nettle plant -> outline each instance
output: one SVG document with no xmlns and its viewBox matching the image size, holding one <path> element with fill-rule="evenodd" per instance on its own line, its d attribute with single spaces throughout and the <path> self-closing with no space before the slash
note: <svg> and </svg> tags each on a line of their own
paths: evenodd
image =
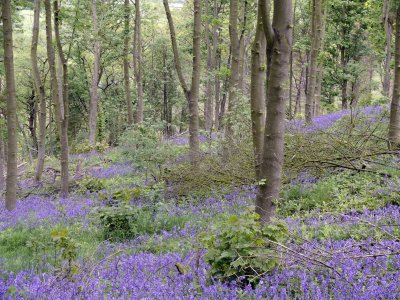
<svg viewBox="0 0 400 300">
<path fill-rule="evenodd" d="M 279 266 L 280 263 L 275 246 L 285 238 L 287 231 L 286 227 L 282 224 L 273 224 L 262 227 L 259 222 L 259 215 L 250 210 L 240 215 L 232 215 L 218 222 L 209 235 L 203 232 L 202 241 L 206 249 L 206 253 L 204 258 L 211 266 L 209 275 L 215 279 L 226 281 L 236 281 L 243 285 L 251 284 L 253 287 L 258 283 L 262 276 Z"/>
</svg>

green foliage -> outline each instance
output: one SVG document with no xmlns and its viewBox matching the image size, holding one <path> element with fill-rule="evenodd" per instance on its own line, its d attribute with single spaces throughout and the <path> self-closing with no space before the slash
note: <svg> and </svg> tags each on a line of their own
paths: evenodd
<svg viewBox="0 0 400 300">
<path fill-rule="evenodd" d="M 147 186 L 148 185 L 141 186 L 137 186 L 133 188 L 125 188 L 119 189 L 113 192 L 112 198 L 117 201 L 121 203 L 128 203 L 131 199 L 141 200 L 145 200 L 149 203 L 154 203 L 159 200 L 163 198 L 163 194 L 165 190 L 165 184 L 162 182 L 160 182 L 155 184 Z"/>
<path fill-rule="evenodd" d="M 79 181 L 78 185 L 79 187 L 79 191 L 83 193 L 90 192 L 97 192 L 105 188 L 104 180 L 102 179 L 97 178 L 90 176 L 88 176 Z"/>
<path fill-rule="evenodd" d="M 279 242 L 283 240 L 287 231 L 285 227 L 281 224 L 268 225 L 262 228 L 259 223 L 259 216 L 250 210 L 238 216 L 233 215 L 215 224 L 215 228 L 209 233 L 203 233 L 202 240 L 207 251 L 204 258 L 211 266 L 210 275 L 215 278 L 228 281 L 237 280 L 245 283 L 257 284 L 261 276 L 266 273 L 271 271 L 279 265 L 279 260 L 276 255 L 273 242 Z"/>
<path fill-rule="evenodd" d="M 157 205 L 150 207 L 134 207 L 129 204 L 122 204 L 118 206 L 112 206 L 101 208 L 95 211 L 94 218 L 96 223 L 98 220 L 104 233 L 104 238 L 116 241 L 131 239 L 143 234 L 154 234 L 164 230 L 168 231 L 184 225 L 187 221 L 187 216 L 170 216 L 167 211 L 161 211 Z"/>
<path fill-rule="evenodd" d="M 91 145 L 89 142 L 85 141 L 85 142 L 77 144 L 74 146 L 74 150 L 73 153 L 76 154 L 85 153 L 93 151 L 96 151 L 101 153 L 105 152 L 108 148 L 109 147 L 107 143 L 103 141 L 104 142 L 98 142 L 94 145 Z"/>
<path fill-rule="evenodd" d="M 161 141 L 161 132 L 162 126 L 158 125 L 144 124 L 139 124 L 128 130 L 120 137 L 120 145 L 122 149 L 122 154 L 125 158 L 128 157 L 135 162 L 141 167 L 145 169 L 147 175 L 151 174 L 154 177 L 160 177 L 162 174 L 164 165 L 182 152 L 182 149 L 176 146 Z"/>
</svg>

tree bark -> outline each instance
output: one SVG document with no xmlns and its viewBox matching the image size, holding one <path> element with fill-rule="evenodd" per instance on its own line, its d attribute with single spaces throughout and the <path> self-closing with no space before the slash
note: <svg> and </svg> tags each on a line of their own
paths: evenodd
<svg viewBox="0 0 400 300">
<path fill-rule="evenodd" d="M 395 51 L 395 64 L 394 75 L 395 75 L 393 87 L 393 92 L 390 113 L 389 132 L 388 139 L 389 137 L 390 148 L 398 148 L 400 144 L 400 4 L 397 8 L 396 17 L 396 28 Z"/>
<path fill-rule="evenodd" d="M 98 85 L 99 81 L 100 59 L 100 50 L 99 31 L 97 17 L 97 5 L 96 0 L 92 0 L 91 3 L 92 19 L 93 23 L 94 45 L 93 43 L 94 56 L 93 71 L 91 85 L 90 97 L 89 120 L 89 142 L 93 147 L 96 143 L 97 127 L 98 103 Z"/>
<path fill-rule="evenodd" d="M 143 91 L 142 70 L 142 56 L 141 27 L 141 15 L 140 0 L 135 0 L 135 23 L 134 34 L 133 57 L 133 63 L 136 82 L 137 90 L 137 104 L 135 118 L 136 123 L 143 123 L 144 105 Z"/>
<path fill-rule="evenodd" d="M 229 23 L 229 27 L 230 45 L 232 58 L 231 63 L 231 70 L 229 86 L 229 90 L 228 115 L 225 122 L 226 128 L 226 137 L 229 139 L 233 137 L 233 116 L 235 113 L 237 102 L 239 86 L 239 77 L 240 55 L 240 42 L 238 34 L 238 0 L 230 0 Z"/>
<path fill-rule="evenodd" d="M 205 3 L 206 18 L 205 23 L 205 37 L 207 48 L 207 75 L 206 73 L 207 78 L 206 91 L 204 109 L 205 129 L 208 133 L 211 130 L 213 122 L 213 102 L 212 77 L 212 73 L 214 68 L 215 56 L 213 56 L 212 45 L 210 38 L 210 28 L 208 19 L 209 9 L 209 0 L 206 0 Z"/>
<path fill-rule="evenodd" d="M 129 53 L 129 31 L 130 10 L 130 6 L 129 0 L 125 0 L 124 5 L 124 48 L 123 66 L 124 74 L 124 81 L 125 97 L 127 105 L 127 117 L 128 125 L 132 125 L 134 120 L 133 113 L 133 109 L 131 92 L 129 72 L 129 59 L 128 61 Z"/>
<path fill-rule="evenodd" d="M 318 58 L 321 50 L 322 45 L 323 27 L 323 7 L 324 5 L 323 0 L 313 0 L 312 25 L 311 36 L 312 42 L 310 56 L 310 66 L 308 76 L 309 76 L 308 83 L 308 90 L 306 99 L 305 110 L 305 117 L 307 123 L 311 123 L 314 115 L 314 105 L 317 87 Z"/>
<path fill-rule="evenodd" d="M 219 121 L 220 99 L 220 91 L 221 87 L 220 78 L 218 71 L 221 65 L 221 52 L 219 48 L 219 40 L 218 25 L 214 23 L 212 29 L 212 37 L 214 64 L 213 68 L 215 81 L 214 92 L 214 100 L 215 104 L 214 109 L 214 127 L 218 132 L 219 126 Z M 214 0 L 213 15 L 214 19 L 217 19 L 219 14 L 218 5 L 218 0 Z"/>
<path fill-rule="evenodd" d="M 2 5 L 3 38 L 4 52 L 4 63 L 6 83 L 7 103 L 7 134 L 8 139 L 7 160 L 6 196 L 6 208 L 10 211 L 14 209 L 16 205 L 16 194 L 17 172 L 17 121 L 16 108 L 17 110 L 14 67 L 13 42 L 12 13 L 11 8 L 11 0 L 3 0 Z"/>
<path fill-rule="evenodd" d="M 259 191 L 256 200 L 256 211 L 260 216 L 261 223 L 269 223 L 275 214 L 276 206 L 279 196 L 284 155 L 285 108 L 288 99 L 290 54 L 292 43 L 292 0 L 274 0 L 274 14 L 272 24 L 264 22 L 270 17 L 263 15 L 263 24 L 265 29 L 267 41 L 273 48 L 272 54 L 271 69 L 267 93 L 267 105 L 266 122 L 264 138 L 263 157 L 261 176 L 265 181 L 260 184 Z"/>
<path fill-rule="evenodd" d="M 60 13 L 59 8 L 58 0 L 54 0 L 54 27 L 55 37 L 57 49 L 58 54 L 61 65 L 62 73 L 62 85 L 60 85 L 60 89 L 62 92 L 62 98 L 59 94 L 60 104 L 60 115 L 59 115 L 61 127 L 60 141 L 61 143 L 61 154 L 60 158 L 61 164 L 61 193 L 62 197 L 67 197 L 69 190 L 69 157 L 68 132 L 69 110 L 68 87 L 68 63 L 62 48 L 60 33 L 59 28 L 60 23 L 59 14 Z"/>
<path fill-rule="evenodd" d="M 346 76 L 347 70 L 347 65 L 346 50 L 344 46 L 341 46 L 341 63 L 342 73 L 344 77 L 342 80 L 341 89 L 341 95 L 342 105 L 342 109 L 347 109 L 348 107 L 348 95 L 347 91 L 348 87 L 348 80 Z"/>
<path fill-rule="evenodd" d="M 38 110 L 36 96 L 35 87 L 33 87 L 32 91 L 27 103 L 29 114 L 28 123 L 28 127 L 32 143 L 31 150 L 35 150 L 34 151 L 30 151 L 36 158 L 38 147 L 38 141 L 36 133 L 37 129 L 37 108 Z"/>
<path fill-rule="evenodd" d="M 385 34 L 385 57 L 384 64 L 383 87 L 383 92 L 384 96 L 389 97 L 390 95 L 390 81 L 391 73 L 390 66 L 392 59 L 392 39 L 393 27 L 392 20 L 390 16 L 390 12 L 391 2 L 390 0 L 384 0 L 383 11 L 383 19 Z"/>
<path fill-rule="evenodd" d="M 192 164 L 197 164 L 198 159 L 200 150 L 199 141 L 199 129 L 198 106 L 200 83 L 201 61 L 201 49 L 200 45 L 201 41 L 201 0 L 194 0 L 194 17 L 193 40 L 193 60 L 192 81 L 190 94 L 189 109 L 190 118 L 189 119 L 189 133 L 190 155 Z"/>
<path fill-rule="evenodd" d="M 265 75 L 266 41 L 265 34 L 264 34 L 260 7 L 258 11 L 256 30 L 254 41 L 252 46 L 251 69 L 251 91 L 250 89 L 251 107 L 252 131 L 255 166 L 257 179 L 260 180 L 261 178 L 262 151 L 263 147 L 265 123 L 265 111 L 266 107 L 265 94 Z"/>
<path fill-rule="evenodd" d="M 2 192 L 5 186 L 5 178 L 4 174 L 5 168 L 5 160 L 4 145 L 2 137 L 0 137 L 0 192 Z"/>
</svg>

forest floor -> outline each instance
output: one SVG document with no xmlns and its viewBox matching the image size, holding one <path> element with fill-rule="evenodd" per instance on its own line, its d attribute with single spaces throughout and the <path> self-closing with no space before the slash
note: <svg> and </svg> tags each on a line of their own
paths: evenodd
<svg viewBox="0 0 400 300">
<path fill-rule="evenodd" d="M 172 188 L 149 171 L 147 165 L 134 159 L 134 151 L 121 146 L 102 153 L 93 152 L 71 156 L 72 192 L 68 198 L 59 198 L 57 188 L 56 161 L 50 161 L 42 185 L 34 183 L 28 170 L 20 175 L 18 207 L 12 212 L 6 211 L 3 200 L 0 205 L 0 299 L 290 299 L 400 299 L 400 160 L 398 154 L 390 154 L 372 158 L 361 167 L 352 169 L 345 163 L 340 167 L 318 174 L 302 170 L 283 184 L 282 198 L 278 206 L 278 218 L 287 229 L 284 240 L 275 247 L 277 267 L 265 274 L 261 274 L 257 285 L 244 285 L 239 282 L 225 282 L 208 277 L 210 266 L 205 259 L 204 237 L 218 232 L 218 225 L 233 222 L 232 215 L 248 217 L 256 196 L 256 185 L 214 188 L 207 196 L 188 192 L 185 196 L 172 196 L 165 192 Z M 331 128 L 348 113 L 342 112 L 325 116 L 315 121 L 313 129 L 301 130 L 312 134 L 334 130 L 336 135 L 343 127 Z M 170 141 L 177 157 L 187 150 L 185 138 L 178 138 Z M 305 126 L 297 122 L 293 127 Z"/>
</svg>

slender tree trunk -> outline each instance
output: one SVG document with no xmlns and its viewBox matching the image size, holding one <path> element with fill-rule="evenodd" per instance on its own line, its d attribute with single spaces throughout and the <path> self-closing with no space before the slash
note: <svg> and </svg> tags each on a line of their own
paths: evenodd
<svg viewBox="0 0 400 300">
<path fill-rule="evenodd" d="M 189 136 L 190 158 L 192 165 L 196 165 L 198 160 L 199 150 L 200 150 L 199 143 L 198 129 L 199 125 L 198 116 L 198 103 L 200 79 L 200 54 L 201 16 L 201 5 L 200 0 L 194 0 L 194 18 L 193 41 L 193 56 L 192 85 L 190 91 L 185 81 L 182 71 L 178 48 L 176 39 L 176 35 L 172 16 L 169 7 L 168 0 L 163 0 L 165 10 L 168 22 L 174 58 L 175 67 L 181 87 L 189 105 Z"/>
<path fill-rule="evenodd" d="M 221 82 L 219 74 L 216 74 L 215 77 L 215 106 L 214 111 L 215 109 L 214 118 L 214 127 L 216 131 L 218 131 L 220 127 L 219 118 L 221 102 L 220 93 L 221 95 Z M 218 66 L 215 72 L 220 69 L 221 63 L 221 54 L 219 50 L 218 50 L 216 58 L 216 63 Z"/>
<path fill-rule="evenodd" d="M 37 104 L 36 97 L 35 88 L 33 88 L 30 96 L 27 103 L 28 105 L 29 114 L 28 123 L 28 127 L 32 143 L 32 148 L 30 149 L 35 150 L 33 154 L 36 156 L 38 147 L 38 142 L 36 134 L 37 112 Z"/>
<path fill-rule="evenodd" d="M 201 63 L 201 49 L 200 45 L 201 41 L 201 0 L 194 0 L 194 17 L 193 40 L 193 60 L 192 81 L 190 94 L 189 109 L 190 118 L 189 123 L 189 132 L 190 136 L 189 140 L 190 148 L 190 154 L 192 165 L 197 163 L 200 150 L 199 141 L 199 129 L 198 106 L 199 95 L 200 85 Z"/>
<path fill-rule="evenodd" d="M 393 92 L 390 113 L 389 132 L 389 136 L 390 148 L 398 148 L 400 144 L 400 4 L 397 8 L 396 17 L 396 29 L 395 52 L 395 70 L 394 68 L 395 75 L 393 87 Z"/>
<path fill-rule="evenodd" d="M 246 46 L 247 46 L 245 42 L 246 36 L 245 36 L 247 21 L 248 5 L 248 1 L 244 0 L 243 7 L 243 14 L 241 18 L 240 23 L 241 30 L 239 40 L 239 64 L 238 85 L 238 89 L 242 94 L 244 91 L 244 82 L 246 65 L 245 62 Z"/>
<path fill-rule="evenodd" d="M 256 200 L 256 212 L 260 215 L 261 223 L 269 223 L 274 216 L 276 208 L 276 203 L 279 199 L 284 153 L 285 110 L 286 103 L 288 99 L 289 85 L 289 72 L 290 54 L 292 42 L 292 0 L 274 0 L 274 13 L 272 25 L 266 21 L 269 16 L 263 15 L 264 32 L 266 32 L 267 42 L 273 45 L 273 51 L 271 65 L 271 71 L 268 85 L 267 98 L 268 98 L 263 153 L 263 158 L 261 176 L 266 181 L 260 185 L 258 194 Z"/>
<path fill-rule="evenodd" d="M 293 113 L 293 75 L 294 77 L 293 70 L 293 61 L 294 63 L 293 56 L 293 48 L 290 53 L 290 75 L 289 73 L 290 78 L 289 93 L 289 119 L 293 119 L 294 114 Z M 293 17 L 293 24 L 296 24 L 296 16 L 297 0 L 294 0 Z M 293 31 L 292 33 L 294 39 L 295 33 L 294 31 L 295 29 L 293 26 Z"/>
<path fill-rule="evenodd" d="M 224 79 L 222 87 L 222 98 L 220 102 L 219 115 L 218 114 L 219 122 L 218 120 L 219 126 L 219 130 L 222 130 L 224 125 L 224 121 L 226 108 L 226 104 L 229 90 L 229 81 L 230 77 L 228 76 L 227 75 Z M 230 68 L 231 62 L 231 52 L 230 50 L 228 58 L 227 67 Z"/>
<path fill-rule="evenodd" d="M 230 3 L 229 27 L 230 45 L 232 55 L 231 68 L 231 73 L 230 77 L 229 90 L 228 114 L 226 121 L 226 136 L 229 140 L 233 135 L 233 116 L 235 113 L 237 103 L 239 84 L 239 77 L 240 55 L 240 41 L 238 35 L 238 0 L 231 0 Z"/>
<path fill-rule="evenodd" d="M 347 91 L 348 87 L 348 80 L 345 76 L 342 80 L 342 92 L 341 96 L 342 102 L 342 109 L 347 109 L 348 107 L 348 95 Z M 341 49 L 341 63 L 342 71 L 344 75 L 347 73 L 347 65 L 346 50 L 344 46 L 342 46 Z"/>
<path fill-rule="evenodd" d="M 8 154 L 7 165 L 6 192 L 6 208 L 10 211 L 14 209 L 16 205 L 16 194 L 17 172 L 17 118 L 16 111 L 17 107 L 16 102 L 16 95 L 14 71 L 13 42 L 13 36 L 11 4 L 11 0 L 2 0 L 3 41 L 4 49 L 4 64 L 6 83 L 7 105 L 7 129 L 8 143 L 7 156 Z"/>
<path fill-rule="evenodd" d="M 144 105 L 143 92 L 142 69 L 142 58 L 141 51 L 142 53 L 141 30 L 141 15 L 140 0 L 135 0 L 135 25 L 134 34 L 133 57 L 133 61 L 137 90 L 137 104 L 135 118 L 135 123 L 143 123 Z"/>
<path fill-rule="evenodd" d="M 100 59 L 100 50 L 99 31 L 97 17 L 97 5 L 96 0 L 92 0 L 91 3 L 92 18 L 93 24 L 93 31 L 95 39 L 93 47 L 94 53 L 94 58 L 92 79 L 91 86 L 90 97 L 89 120 L 89 142 L 93 147 L 96 143 L 97 127 L 98 103 L 98 85 L 99 81 Z"/>
<path fill-rule="evenodd" d="M 221 87 L 220 78 L 219 74 L 217 74 L 220 68 L 221 64 L 221 52 L 219 48 L 219 40 L 218 25 L 214 23 L 212 29 L 212 35 L 213 53 L 214 61 L 213 68 L 215 81 L 214 92 L 215 90 L 214 97 L 215 106 L 214 111 L 215 111 L 214 116 L 214 127 L 218 132 L 219 126 L 219 121 L 220 99 L 220 91 Z M 219 14 L 218 9 L 218 0 L 214 0 L 213 15 L 214 19 L 217 19 Z"/>
<path fill-rule="evenodd" d="M 262 153 L 264 139 L 265 119 L 265 111 L 266 107 L 265 94 L 265 78 L 266 40 L 263 28 L 261 10 L 259 7 L 258 11 L 256 31 L 254 41 L 252 46 L 251 69 L 251 108 L 252 130 L 253 144 L 256 175 L 258 180 L 262 179 L 261 175 Z"/>
<path fill-rule="evenodd" d="M 37 51 L 39 31 L 40 9 L 40 0 L 34 0 L 34 21 L 32 33 L 31 59 L 32 63 L 32 72 L 34 80 L 36 95 L 39 100 L 39 129 L 38 150 L 37 163 L 35 173 L 35 180 L 40 182 L 44 166 L 45 156 L 46 128 L 46 106 L 45 91 L 43 82 L 42 82 L 38 65 Z"/>
<path fill-rule="evenodd" d="M 317 87 L 318 57 L 321 50 L 322 45 L 323 27 L 323 12 L 324 0 L 313 0 L 312 27 L 311 35 L 312 41 L 312 46 L 310 54 L 310 63 L 308 85 L 308 90 L 306 99 L 305 112 L 306 122 L 310 123 L 314 114 L 314 105 Z"/>
<path fill-rule="evenodd" d="M 206 93 L 206 97 L 204 107 L 205 130 L 208 132 L 211 130 L 213 122 L 213 102 L 212 77 L 212 73 L 214 68 L 215 56 L 213 56 L 212 45 L 210 39 L 210 30 L 208 18 L 209 10 L 209 0 L 206 0 L 205 3 L 206 16 L 205 27 L 205 36 L 207 48 L 207 76 Z"/>
<path fill-rule="evenodd" d="M 384 64 L 383 87 L 383 92 L 384 96 L 389 97 L 390 95 L 390 82 L 391 72 L 390 67 L 392 59 L 392 41 L 393 25 L 390 16 L 391 0 L 384 0 L 383 11 L 383 20 L 385 32 L 385 59 Z"/>
<path fill-rule="evenodd" d="M 129 0 L 125 0 L 124 5 L 124 54 L 123 61 L 124 81 L 125 97 L 127 105 L 127 117 L 128 125 L 132 125 L 134 120 L 133 113 L 133 109 L 131 92 L 129 72 L 129 59 L 128 61 L 129 53 L 129 35 L 130 29 L 129 31 L 130 21 L 129 23 L 130 17 L 130 5 Z"/>
<path fill-rule="evenodd" d="M 4 174 L 5 168 L 5 161 L 4 144 L 2 138 L 0 138 L 0 193 L 2 192 L 5 186 L 5 178 Z"/>
<path fill-rule="evenodd" d="M 59 97 L 60 101 L 60 107 L 61 107 L 59 116 L 61 125 L 61 133 L 60 137 L 61 147 L 61 155 L 60 159 L 61 163 L 61 193 L 63 197 L 67 197 L 69 188 L 69 156 L 68 133 L 69 111 L 68 86 L 68 63 L 64 53 L 62 47 L 59 29 L 60 20 L 59 17 L 59 9 L 58 0 L 54 0 L 54 27 L 55 37 L 59 59 L 61 64 L 62 74 L 62 85 L 60 85 L 62 92 L 62 97 Z"/>
</svg>

